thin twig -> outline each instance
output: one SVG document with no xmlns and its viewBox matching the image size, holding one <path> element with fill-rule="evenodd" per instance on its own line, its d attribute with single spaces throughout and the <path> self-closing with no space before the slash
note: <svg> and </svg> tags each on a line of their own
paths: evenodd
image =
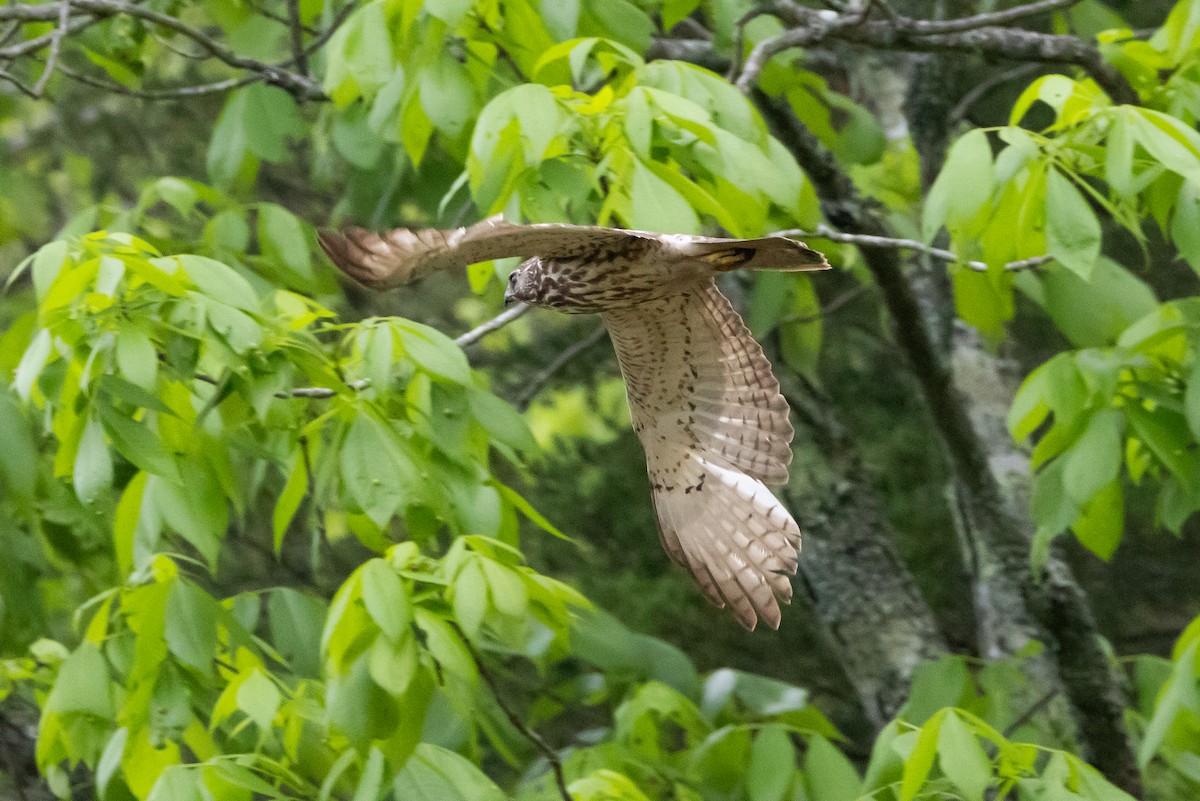
<svg viewBox="0 0 1200 801">
<path fill-rule="evenodd" d="M 745 27 L 756 18 L 770 12 L 765 9 L 760 8 L 750 10 L 735 22 L 731 51 L 731 63 L 727 72 L 727 81 L 734 82 L 742 68 L 742 63 L 745 56 L 744 50 L 745 46 Z"/>
<path fill-rule="evenodd" d="M 476 343 L 485 336 L 509 324 L 530 311 L 532 307 L 524 303 L 518 303 L 498 315 L 455 339 L 455 343 L 461 347 L 466 347 Z"/>
<path fill-rule="evenodd" d="M 110 81 L 103 80 L 77 71 L 64 65 L 60 65 L 59 70 L 70 79 L 82 84 L 114 93 L 146 100 L 172 100 L 220 93 L 262 81 L 263 77 L 258 74 L 238 78 L 228 79 L 211 83 L 160 90 L 145 90 L 135 89 Z"/>
<path fill-rule="evenodd" d="M 58 28 L 48 33 L 0 49 L 0 59 L 16 59 L 37 51 L 50 44 L 58 33 Z M 99 17 L 76 17 L 69 20 L 67 27 L 67 35 L 74 34 L 103 20 Z M 31 21 L 51 21 L 57 17 L 41 17 Z M 54 10 L 54 5 L 34 7 L 40 9 Z"/>
<path fill-rule="evenodd" d="M 36 98 L 41 98 L 58 61 L 63 40 L 68 30 L 71 8 L 71 0 L 62 0 L 57 26 L 50 42 L 50 51 L 43 72 L 33 88 L 33 93 Z"/>
<path fill-rule="evenodd" d="M 791 315 L 783 317 L 778 321 L 777 326 L 787 324 L 802 324 L 814 322 L 835 313 L 871 288 L 869 284 L 860 284 L 836 297 L 817 312 L 812 314 L 802 315 Z"/>
<path fill-rule="evenodd" d="M 123 0 L 60 0 L 58 4 L 53 3 L 39 6 L 14 6 L 0 8 L 0 20 L 14 18 L 29 21 L 50 21 L 58 17 L 64 4 L 71 8 L 100 18 L 124 14 L 170 30 L 189 39 L 207 51 L 215 58 L 231 66 L 260 74 L 264 80 L 285 90 L 302 99 L 324 99 L 324 93 L 312 79 L 281 67 L 241 56 L 231 48 L 213 38 L 203 31 L 186 24 L 176 17 Z M 51 36 L 44 44 L 54 43 Z M 3 52 L 0 56 L 8 57 L 9 52 Z M 69 26 L 62 26 L 65 31 Z"/>
<path fill-rule="evenodd" d="M 1067 8 L 1076 4 L 1081 0 L 1041 0 L 1035 2 L 996 12 L 982 13 L 968 17 L 948 20 L 911 20 L 898 16 L 894 18 L 901 22 L 897 29 L 921 35 L 955 33 L 985 27 L 1006 25 L 1024 18 Z"/>
<path fill-rule="evenodd" d="M 986 262 L 962 259 L 959 255 L 945 249 L 934 247 L 920 241 L 911 239 L 846 233 L 834 230 L 824 225 L 818 225 L 815 230 L 791 229 L 774 233 L 779 236 L 817 238 L 864 247 L 887 248 L 919 251 L 944 261 L 958 263 L 970 270 L 977 272 L 985 272 L 989 269 Z M 1053 260 L 1051 255 L 1042 255 L 1003 264 L 1002 269 L 1013 272 L 1039 267 Z"/>
<path fill-rule="evenodd" d="M 1062 690 L 1058 687 L 1054 687 L 1047 692 L 1027 709 L 1003 730 L 1002 734 L 1006 738 L 1011 737 L 1015 732 L 1049 704 Z"/>
<path fill-rule="evenodd" d="M 272 11 L 264 5 L 249 0 L 246 4 L 258 14 L 266 18 L 284 25 L 290 25 L 290 21 L 288 17 Z M 319 32 L 310 26 L 306 25 L 301 25 L 302 30 L 309 35 L 315 35 Z"/>
<path fill-rule="evenodd" d="M 266 80 L 267 75 L 259 73 L 202 84 L 165 89 L 136 89 L 82 73 L 61 64 L 59 70 L 69 78 L 85 85 L 123 95 L 152 101 L 171 100 L 221 93 Z M 354 6 L 350 4 L 341 9 L 330 25 L 308 44 L 304 55 L 311 55 L 324 46 L 353 10 Z M 296 65 L 296 57 L 269 66 L 284 69 Z"/>
<path fill-rule="evenodd" d="M 963 96 L 947 115 L 946 129 L 952 129 L 961 121 L 965 119 L 971 108 L 986 95 L 994 89 L 1006 83 L 1033 75 L 1044 69 L 1043 65 L 1027 63 L 1004 71 L 994 74 L 978 83 L 967 92 Z"/>
<path fill-rule="evenodd" d="M 37 99 L 33 89 L 18 78 L 5 70 L 0 70 L 0 80 L 8 83 L 13 86 L 24 95 L 32 98 Z"/>
<path fill-rule="evenodd" d="M 302 398 L 309 399 L 327 399 L 335 397 L 339 394 L 338 390 L 327 387 L 300 387 L 287 391 L 281 391 L 274 393 L 274 397 L 282 399 Z M 370 380 L 365 378 L 346 383 L 346 387 L 355 392 L 361 391 L 370 385 Z M 193 375 L 196 380 L 216 386 L 220 386 L 222 382 L 215 377 L 202 373 L 197 373 Z"/>
<path fill-rule="evenodd" d="M 306 76 L 309 72 L 307 56 L 304 49 L 303 34 L 303 28 L 301 22 L 298 0 L 287 0 L 288 20 L 291 37 L 292 51 L 297 69 Z"/>
<path fill-rule="evenodd" d="M 1015 60 L 1074 64 L 1086 70 L 1117 104 L 1138 104 L 1139 97 L 1126 78 L 1103 58 L 1095 41 L 1065 34 L 1050 34 L 1018 28 L 1006 28 L 994 23 L 1012 21 L 1034 8 L 1039 13 L 1068 5 L 1067 0 L 1044 0 L 1012 10 L 1016 16 L 1006 12 L 945 21 L 918 20 L 893 13 L 882 19 L 868 19 L 859 8 L 842 14 L 813 9 L 791 0 L 776 0 L 775 13 L 792 28 L 777 36 L 769 38 L 757 44 L 735 85 L 745 93 L 754 88 L 759 72 L 772 55 L 790 48 L 810 45 L 826 40 L 837 40 L 879 49 L 916 52 L 963 52 Z M 881 0 L 873 0 L 876 8 Z"/>
<path fill-rule="evenodd" d="M 471 655 L 480 676 L 489 687 L 497 704 L 518 732 L 536 747 L 550 763 L 562 801 L 573 801 L 568 791 L 561 759 L 558 754 L 536 731 L 529 727 L 503 699 L 497 681 L 485 664 L 481 656 L 473 644 L 458 625 L 452 621 L 451 625 L 457 630 L 461 640 Z"/>
<path fill-rule="evenodd" d="M 526 411 L 534 398 L 541 392 L 552 377 L 568 363 L 601 340 L 608 329 L 601 323 L 591 332 L 561 352 L 548 364 L 528 381 L 526 388 L 514 404 L 519 411 Z"/>
</svg>

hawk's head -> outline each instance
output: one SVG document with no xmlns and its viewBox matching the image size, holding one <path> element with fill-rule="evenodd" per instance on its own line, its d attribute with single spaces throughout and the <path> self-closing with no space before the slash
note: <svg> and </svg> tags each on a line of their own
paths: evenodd
<svg viewBox="0 0 1200 801">
<path fill-rule="evenodd" d="M 547 280 L 541 259 L 535 257 L 524 262 L 509 275 L 508 282 L 504 295 L 505 306 L 518 301 L 535 305 L 552 306 L 558 298 L 553 290 L 557 283 Z"/>
</svg>

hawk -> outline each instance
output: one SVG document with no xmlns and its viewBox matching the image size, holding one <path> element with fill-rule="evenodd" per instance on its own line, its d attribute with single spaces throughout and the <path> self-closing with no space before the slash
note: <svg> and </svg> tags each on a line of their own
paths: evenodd
<svg viewBox="0 0 1200 801">
<path fill-rule="evenodd" d="M 800 540 L 798 524 L 767 487 L 787 482 L 793 432 L 788 408 L 766 357 L 713 279 L 737 268 L 800 271 L 828 269 L 824 255 L 784 237 L 737 240 L 563 224 L 516 225 L 495 217 L 465 228 L 372 232 L 357 228 L 319 234 L 320 245 L 341 270 L 365 285 L 383 291 L 430 272 L 508 256 L 529 257 L 510 275 L 504 302 L 519 301 L 572 313 L 599 313 L 609 333 L 626 383 L 632 424 L 644 448 L 661 541 L 670 558 L 691 571 L 708 599 L 718 607 L 730 606 L 739 624 L 752 631 L 759 618 L 775 629 L 781 620 L 779 601 L 790 602 Z"/>
</svg>

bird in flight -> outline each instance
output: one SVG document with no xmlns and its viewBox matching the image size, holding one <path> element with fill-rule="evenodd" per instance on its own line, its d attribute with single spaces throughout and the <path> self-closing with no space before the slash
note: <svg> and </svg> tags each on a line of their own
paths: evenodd
<svg viewBox="0 0 1200 801">
<path fill-rule="evenodd" d="M 504 302 L 519 301 L 571 313 L 599 313 L 609 333 L 626 383 L 632 424 L 644 448 L 661 541 L 670 558 L 691 571 L 707 598 L 718 607 L 730 606 L 739 624 L 752 631 L 759 619 L 777 629 L 781 618 L 779 601 L 790 602 L 800 540 L 800 528 L 767 486 L 787 482 L 793 432 L 788 409 L 768 360 L 714 280 L 716 275 L 736 269 L 802 271 L 828 269 L 824 255 L 783 236 L 738 240 L 564 224 L 512 224 L 496 216 L 465 228 L 375 231 L 356 228 L 318 234 L 321 247 L 342 271 L 367 286 L 383 291 L 435 271 L 513 255 L 528 258 L 509 277 Z"/>
</svg>

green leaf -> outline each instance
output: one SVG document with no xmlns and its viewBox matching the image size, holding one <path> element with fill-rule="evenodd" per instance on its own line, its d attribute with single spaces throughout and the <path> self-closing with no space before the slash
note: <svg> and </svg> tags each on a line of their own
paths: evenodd
<svg viewBox="0 0 1200 801">
<path fill-rule="evenodd" d="M 196 668 L 206 675 L 210 673 L 217 649 L 217 618 L 219 607 L 215 599 L 195 585 L 182 579 L 178 579 L 171 583 L 167 598 L 164 620 L 164 637 L 171 652 L 182 661 Z"/>
<path fill-rule="evenodd" d="M 635 159 L 633 163 L 632 183 L 629 191 L 631 202 L 628 223 L 629 227 L 645 230 L 675 233 L 696 234 L 699 230 L 699 219 L 689 203 L 672 187 Z"/>
<path fill-rule="evenodd" d="M 222 186 L 231 184 L 253 158 L 249 151 L 245 120 L 247 97 L 243 90 L 231 93 L 212 131 L 206 157 L 207 173 L 215 183 Z"/>
<path fill-rule="evenodd" d="M 13 384 L 14 388 L 21 399 L 26 402 L 30 400 L 33 387 L 50 357 L 52 350 L 52 338 L 48 329 L 40 329 L 33 337 L 29 345 L 26 349 L 15 372 Z"/>
<path fill-rule="evenodd" d="M 272 725 L 283 697 L 275 683 L 260 670 L 256 669 L 238 686 L 236 693 L 237 705 L 264 734 L 272 730 Z"/>
<path fill-rule="evenodd" d="M 128 418 L 108 405 L 100 405 L 99 412 L 105 430 L 111 439 L 114 447 L 122 456 L 143 470 L 168 479 L 179 480 L 179 474 L 174 458 L 168 453 L 155 433 L 146 425 Z"/>
<path fill-rule="evenodd" d="M 805 786 L 812 801 L 850 801 L 858 798 L 862 790 L 862 781 L 852 763 L 824 737 L 818 734 L 809 738 L 807 751 L 804 762 L 804 770 Z"/>
<path fill-rule="evenodd" d="M 290 463 L 287 481 L 277 501 L 272 515 L 273 545 L 276 555 L 280 554 L 284 537 L 298 509 L 309 491 L 307 461 L 302 450 L 306 446 L 302 441 L 298 446 Z"/>
<path fill-rule="evenodd" d="M 361 572 L 363 602 L 368 612 L 385 636 L 396 643 L 408 636 L 412 617 L 411 604 L 402 580 L 384 559 L 372 559 L 363 565 Z"/>
<path fill-rule="evenodd" d="M 123 326 L 117 333 L 115 349 L 115 356 L 118 372 L 129 382 L 148 392 L 154 392 L 156 387 L 158 360 L 157 350 L 147 333 L 139 327 Z"/>
<path fill-rule="evenodd" d="M 983 801 L 984 794 L 991 785 L 993 773 L 992 764 L 972 731 L 966 727 L 956 712 L 950 711 L 943 717 L 938 740 L 938 761 L 942 771 L 962 793 L 965 801 Z"/>
<path fill-rule="evenodd" d="M 923 211 L 922 229 L 926 240 L 931 240 L 943 224 L 952 230 L 962 226 L 977 216 L 992 195 L 994 167 L 991 148 L 985 130 L 976 129 L 961 137 L 950 147 L 942 169 L 925 199 Z"/>
<path fill-rule="evenodd" d="M 1200 707 L 1200 692 L 1197 688 L 1196 667 L 1197 652 L 1200 648 L 1200 640 L 1195 640 L 1180 653 L 1174 654 L 1174 667 L 1156 702 L 1154 712 L 1147 725 L 1138 749 L 1138 763 L 1143 770 L 1159 752 L 1173 723 L 1184 710 L 1195 710 Z"/>
<path fill-rule="evenodd" d="M 1079 542 L 1103 560 L 1109 560 L 1120 543 L 1124 528 L 1124 495 L 1119 481 L 1114 480 L 1094 493 L 1081 509 L 1080 516 L 1071 526 Z"/>
<path fill-rule="evenodd" d="M 1189 429 L 1197 440 L 1200 440 L 1200 358 L 1195 358 L 1188 380 L 1184 395 L 1184 405 L 1185 415 Z"/>
<path fill-rule="evenodd" d="M 399 641 L 386 638 L 377 639 L 371 647 L 369 655 L 369 669 L 372 679 L 381 687 L 394 696 L 402 696 L 407 692 L 418 673 L 420 666 L 416 641 L 409 631 Z"/>
<path fill-rule="evenodd" d="M 537 446 L 524 416 L 506 401 L 486 390 L 470 388 L 467 393 L 468 404 L 472 415 L 495 441 L 520 452 L 531 453 L 537 450 Z"/>
<path fill-rule="evenodd" d="M 373 0 L 354 12 L 335 33 L 325 49 L 328 58 L 323 88 L 338 108 L 343 108 L 360 96 L 371 97 L 390 80 L 394 67 L 390 29 L 385 11 L 387 3 L 382 0 Z"/>
<path fill-rule="evenodd" d="M 277 587 L 270 591 L 268 603 L 268 617 L 272 645 L 286 661 L 293 672 L 300 676 L 314 679 L 320 677 L 320 664 L 319 657 L 322 628 L 326 615 L 326 604 L 322 599 L 285 587 Z"/>
<path fill-rule="evenodd" d="M 746 788 L 749 801 L 781 801 L 791 786 L 796 772 L 795 753 L 786 728 L 777 724 L 763 726 L 753 741 L 746 773 Z"/>
<path fill-rule="evenodd" d="M 369 415 L 363 414 L 355 418 L 343 443 L 340 456 L 343 483 L 359 506 L 377 526 L 383 527 L 414 498 L 413 490 L 419 488 L 421 483 L 417 466 L 395 433 Z"/>
<path fill-rule="evenodd" d="M 1007 427 L 1012 437 L 1019 442 L 1023 441 L 1035 431 L 1046 419 L 1050 412 L 1050 407 L 1046 399 L 1047 385 L 1047 372 L 1040 366 L 1032 372 L 1022 383 L 1015 396 L 1007 416 Z"/>
<path fill-rule="evenodd" d="M 460 22 L 472 5 L 472 0 L 426 0 L 424 7 L 428 13 L 446 23 L 448 27 L 453 28 Z"/>
<path fill-rule="evenodd" d="M 204 257 L 188 254 L 184 254 L 160 261 L 176 261 L 200 292 L 208 297 L 221 303 L 251 314 L 261 314 L 261 305 L 254 290 L 248 281 L 235 270 L 220 262 Z"/>
<path fill-rule="evenodd" d="M 283 207 L 269 203 L 259 205 L 257 222 L 258 238 L 262 252 L 266 257 L 281 265 L 301 281 L 302 288 L 308 286 L 314 279 L 310 251 L 307 243 L 310 237 L 298 218 Z"/>
<path fill-rule="evenodd" d="M 1129 326 L 1156 308 L 1158 303 L 1152 289 L 1129 271 L 1112 260 L 1101 256 L 1087 280 L 1073 271 L 1052 264 L 1033 273 L 1025 272 L 1018 277 L 1017 286 L 1025 290 L 1031 281 L 1038 282 L 1041 292 L 1029 294 L 1039 301 L 1059 329 L 1077 347 L 1112 345 Z"/>
<path fill-rule="evenodd" d="M 912 752 L 905 759 L 899 795 L 900 801 L 913 801 L 924 785 L 932 769 L 936 755 L 941 723 L 947 714 L 943 711 L 934 715 L 921 729 Z"/>
<path fill-rule="evenodd" d="M 43 707 L 45 711 L 62 714 L 77 713 L 92 715 L 106 721 L 112 718 L 114 713 L 111 694 L 110 674 L 108 666 L 96 643 L 84 642 L 63 662 Z"/>
<path fill-rule="evenodd" d="M 451 138 L 457 138 L 465 131 L 468 122 L 476 115 L 475 91 L 466 68 L 447 50 L 443 49 L 440 56 L 433 66 L 426 69 L 419 75 L 420 89 L 419 97 L 422 109 L 435 128 Z"/>
<path fill-rule="evenodd" d="M 73 470 L 73 484 L 77 497 L 86 504 L 93 503 L 99 495 L 110 488 L 113 477 L 113 468 L 112 461 L 100 421 L 95 417 L 89 416 L 78 445 Z"/>
<path fill-rule="evenodd" d="M 433 328 L 410 320 L 396 319 L 392 324 L 407 354 L 419 367 L 433 375 L 460 384 L 469 385 L 472 381 L 471 369 L 461 348 L 450 338 Z"/>
<path fill-rule="evenodd" d="M 393 781 L 393 791 L 396 798 L 411 799 L 436 799 L 440 801 L 503 801 L 506 797 L 505 793 L 473 764 L 458 754 L 430 743 L 420 743 Z"/>
<path fill-rule="evenodd" d="M 478 637 L 482 623 L 488 608 L 487 585 L 477 558 L 468 562 L 455 578 L 453 586 L 453 595 L 452 600 L 455 620 L 467 635 L 473 639 Z"/>
<path fill-rule="evenodd" d="M 219 484 L 207 469 L 193 469 L 188 472 L 186 484 L 158 479 L 148 482 L 147 490 L 164 522 L 197 549 L 207 560 L 211 570 L 215 572 L 221 544 L 229 524 L 228 502 Z"/>
<path fill-rule="evenodd" d="M 1102 487 L 1116 479 L 1123 456 L 1123 417 L 1117 410 L 1105 409 L 1093 414 L 1087 427 L 1067 455 L 1063 478 L 1063 485 L 1069 497 L 1078 504 L 1083 504 Z"/>
<path fill-rule="evenodd" d="M 1190 181 L 1200 183 L 1200 135 L 1171 116 L 1149 109 L 1141 108 L 1131 112 L 1129 116 L 1131 131 L 1137 142 L 1157 161 L 1168 169 Z"/>
<path fill-rule="evenodd" d="M 661 12 L 664 30 L 668 31 L 681 21 L 690 15 L 700 4 L 700 0 L 664 0 Z"/>
<path fill-rule="evenodd" d="M 1047 250 L 1058 262 L 1084 279 L 1088 279 L 1099 257 L 1101 238 L 1100 224 L 1090 205 L 1070 180 L 1056 169 L 1050 169 L 1046 173 L 1045 226 Z"/>
</svg>

